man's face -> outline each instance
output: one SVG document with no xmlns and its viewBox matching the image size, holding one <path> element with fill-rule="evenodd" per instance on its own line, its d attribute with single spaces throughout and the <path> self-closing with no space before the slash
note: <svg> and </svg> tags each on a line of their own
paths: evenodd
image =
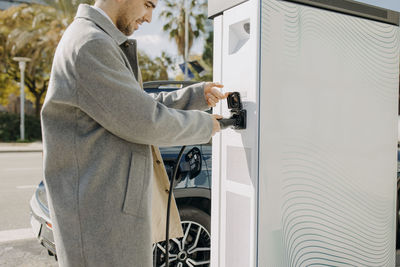
<svg viewBox="0 0 400 267">
<path fill-rule="evenodd" d="M 144 22 L 150 23 L 152 19 L 152 13 L 157 4 L 158 0 L 126 0 L 121 2 L 121 4 L 116 21 L 116 25 L 119 30 L 127 36 L 132 35 L 134 31 L 138 29 L 140 25 Z"/>
</svg>

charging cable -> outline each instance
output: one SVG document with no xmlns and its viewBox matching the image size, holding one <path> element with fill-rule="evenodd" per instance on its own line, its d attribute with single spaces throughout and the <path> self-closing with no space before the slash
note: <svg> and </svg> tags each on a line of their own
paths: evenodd
<svg viewBox="0 0 400 267">
<path fill-rule="evenodd" d="M 168 200 L 167 209 L 166 228 L 166 267 L 169 267 L 169 233 L 170 213 L 170 207 L 172 196 L 172 194 L 175 182 L 178 169 L 183 153 L 186 147 L 187 146 L 182 146 L 182 147 L 178 155 L 178 157 L 175 165 L 174 172 L 172 178 L 170 182 L 170 186 Z"/>
</svg>

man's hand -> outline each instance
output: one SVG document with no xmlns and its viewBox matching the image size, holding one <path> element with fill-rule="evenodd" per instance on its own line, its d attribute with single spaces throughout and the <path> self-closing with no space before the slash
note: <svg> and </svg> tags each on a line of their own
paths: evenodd
<svg viewBox="0 0 400 267">
<path fill-rule="evenodd" d="M 213 116 L 213 127 L 212 136 L 216 135 L 214 134 L 220 131 L 221 130 L 220 125 L 218 119 L 222 119 L 222 116 L 220 115 L 215 114 L 211 115 Z"/>
<path fill-rule="evenodd" d="M 224 87 L 222 84 L 210 82 L 206 82 L 204 88 L 204 95 L 209 107 L 215 107 L 219 100 L 224 99 L 228 97 L 229 93 L 222 94 L 219 89 Z"/>
</svg>

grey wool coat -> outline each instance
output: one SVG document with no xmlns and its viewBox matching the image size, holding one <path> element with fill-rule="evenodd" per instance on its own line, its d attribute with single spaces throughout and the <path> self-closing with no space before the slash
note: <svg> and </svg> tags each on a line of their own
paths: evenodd
<svg viewBox="0 0 400 267">
<path fill-rule="evenodd" d="M 74 21 L 65 32 L 56 51 L 48 90 L 41 114 L 43 131 L 45 183 L 47 187 L 56 248 L 60 266 L 78 267 L 83 266 L 135 266 L 152 267 L 151 211 L 153 164 L 152 146 L 166 146 L 201 143 L 210 141 L 213 124 L 211 115 L 199 110 L 204 110 L 208 107 L 204 97 L 204 84 L 199 84 L 171 93 L 162 93 L 152 96 L 142 91 L 137 67 L 136 43 L 125 36 L 104 16 L 88 5 L 81 5 Z"/>
</svg>

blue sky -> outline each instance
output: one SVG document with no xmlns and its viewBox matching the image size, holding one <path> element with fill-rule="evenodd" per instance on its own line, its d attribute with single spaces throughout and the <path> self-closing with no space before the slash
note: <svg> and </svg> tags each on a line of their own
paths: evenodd
<svg viewBox="0 0 400 267">
<path fill-rule="evenodd" d="M 382 7 L 384 8 L 393 10 L 398 11 L 400 12 L 400 0 L 358 0 L 356 1 L 361 2 L 369 4 L 376 6 Z"/>
<path fill-rule="evenodd" d="M 133 38 L 138 39 L 138 46 L 140 50 L 148 54 L 152 57 L 160 56 L 162 51 L 166 51 L 169 55 L 177 59 L 177 63 L 182 60 L 177 56 L 177 51 L 176 46 L 173 41 L 170 41 L 167 34 L 162 31 L 164 23 L 159 17 L 160 13 L 164 8 L 162 0 L 158 0 L 158 5 L 153 14 L 153 21 L 149 24 L 146 23 L 140 27 L 138 31 L 134 33 Z M 393 10 L 400 12 L 400 0 L 357 0 L 357 1 Z M 191 54 L 198 54 L 202 53 L 203 49 L 204 39 L 200 38 L 194 45 L 191 51 Z"/>
</svg>

